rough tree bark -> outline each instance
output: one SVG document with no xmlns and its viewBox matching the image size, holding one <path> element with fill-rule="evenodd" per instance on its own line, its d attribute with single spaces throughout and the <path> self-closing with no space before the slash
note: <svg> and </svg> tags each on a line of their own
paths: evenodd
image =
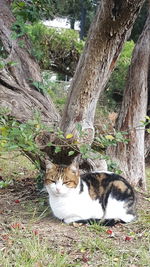
<svg viewBox="0 0 150 267">
<path fill-rule="evenodd" d="M 32 83 L 35 81 L 42 81 L 39 67 L 35 60 L 30 53 L 31 49 L 29 42 L 25 36 L 20 39 L 24 42 L 24 49 L 19 46 L 20 37 L 15 40 L 12 37 L 12 32 L 11 28 L 15 20 L 11 12 L 7 0 L 0 0 L 0 39 L 3 45 L 8 56 L 4 61 L 6 65 L 6 68 L 0 71 L 0 107 L 8 107 L 12 116 L 14 116 L 17 120 L 22 121 L 27 120 L 33 117 L 33 112 L 37 110 L 40 111 L 42 120 L 47 123 L 53 123 L 58 121 L 59 117 L 58 113 L 51 100 L 48 96 L 43 94 L 39 93 Z M 12 66 L 8 62 L 14 62 L 17 64 Z"/>
<path fill-rule="evenodd" d="M 150 12 L 143 31 L 139 38 L 134 50 L 131 63 L 129 70 L 127 83 L 126 88 L 124 94 L 122 106 L 119 115 L 116 125 L 117 130 L 122 131 L 128 131 L 127 137 L 129 140 L 128 144 L 120 143 L 115 147 L 108 149 L 108 154 L 115 160 L 119 163 L 119 167 L 123 172 L 126 177 L 135 185 L 139 186 L 145 189 L 146 188 L 145 173 L 144 141 L 145 135 L 145 127 L 141 125 L 141 121 L 144 121 L 147 113 L 148 89 L 148 70 L 150 62 Z"/>
</svg>

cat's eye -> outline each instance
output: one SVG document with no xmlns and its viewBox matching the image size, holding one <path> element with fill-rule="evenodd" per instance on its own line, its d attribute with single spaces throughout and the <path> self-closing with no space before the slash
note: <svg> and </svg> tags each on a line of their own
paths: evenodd
<svg viewBox="0 0 150 267">
<path fill-rule="evenodd" d="M 51 179 L 50 180 L 51 183 L 56 183 L 56 181 Z"/>
<path fill-rule="evenodd" d="M 68 182 L 64 182 L 63 184 L 69 185 L 70 184 L 69 180 Z"/>
</svg>

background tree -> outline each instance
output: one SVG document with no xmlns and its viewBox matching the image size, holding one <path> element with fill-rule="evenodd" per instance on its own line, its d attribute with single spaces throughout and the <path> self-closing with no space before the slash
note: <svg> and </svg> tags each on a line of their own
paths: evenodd
<svg viewBox="0 0 150 267">
<path fill-rule="evenodd" d="M 141 125 L 145 118 L 147 114 L 148 94 L 148 77 L 150 62 L 150 45 L 149 47 L 150 39 L 150 14 L 149 14 L 143 31 L 136 44 L 133 54 L 126 87 L 124 94 L 122 105 L 116 125 L 117 130 L 124 131 L 128 131 L 127 137 L 129 140 L 128 144 L 117 144 L 117 146 L 109 149 L 110 154 L 119 164 L 125 175 L 129 179 L 135 184 L 140 186 L 146 188 L 146 181 L 142 178 L 145 177 L 145 162 L 144 151 L 145 129 L 144 125 Z"/>
<path fill-rule="evenodd" d="M 72 0 L 67 0 L 59 1 L 59 0 L 55 2 L 56 4 L 56 14 L 59 16 L 63 16 L 68 17 L 69 21 L 70 19 L 71 29 L 74 29 L 75 22 L 76 20 L 80 21 L 80 39 L 82 39 L 86 36 L 89 29 L 89 27 L 92 21 L 96 11 L 98 5 L 96 0 L 78 0 L 70 1 Z"/>
</svg>

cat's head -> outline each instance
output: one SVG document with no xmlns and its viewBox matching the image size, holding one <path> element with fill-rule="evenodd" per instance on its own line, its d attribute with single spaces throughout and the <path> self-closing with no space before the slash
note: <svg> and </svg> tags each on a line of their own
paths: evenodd
<svg viewBox="0 0 150 267">
<path fill-rule="evenodd" d="M 61 196 L 64 195 L 64 196 L 70 192 L 73 192 L 77 187 L 79 183 L 79 176 L 80 178 L 79 172 L 79 168 L 76 162 L 74 162 L 70 165 L 66 167 L 66 166 L 57 165 L 47 161 L 46 166 L 46 174 L 45 185 L 47 190 L 49 194 L 53 194 L 57 196 Z"/>
</svg>

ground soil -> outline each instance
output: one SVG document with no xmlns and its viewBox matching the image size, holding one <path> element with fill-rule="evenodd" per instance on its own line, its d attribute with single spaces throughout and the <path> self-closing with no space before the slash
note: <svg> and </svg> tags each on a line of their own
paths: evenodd
<svg viewBox="0 0 150 267">
<path fill-rule="evenodd" d="M 100 231 L 93 227 L 86 225 L 67 225 L 54 218 L 50 210 L 48 203 L 48 197 L 45 191 L 41 191 L 36 187 L 35 179 L 31 178 L 26 178 L 21 180 L 15 180 L 13 184 L 6 188 L 0 190 L 0 230 L 1 234 L 0 245 L 1 250 L 5 249 L 7 245 L 5 235 L 13 227 L 20 227 L 25 228 L 30 224 L 31 228 L 35 231 L 35 234 L 39 234 L 42 238 L 46 237 L 50 247 L 63 251 L 68 254 L 71 260 L 75 265 L 69 265 L 72 266 L 105 266 L 99 264 L 99 255 L 97 252 L 94 256 L 94 261 L 91 257 L 89 261 L 89 249 L 83 249 L 80 245 L 82 242 L 93 238 L 99 237 L 104 240 L 109 241 L 109 239 L 113 240 L 113 245 L 120 247 L 121 246 L 130 250 L 130 246 L 135 246 L 136 247 L 143 237 L 146 231 L 148 231 L 142 223 L 142 220 L 138 221 L 141 223 L 125 224 L 118 224 L 112 228 L 108 227 L 103 227 Z M 137 207 L 140 214 L 142 209 L 144 211 L 143 219 L 150 218 L 150 195 L 137 192 L 138 202 Z M 142 266 L 135 263 L 125 266 Z M 131 238 L 131 232 L 134 234 L 130 240 L 126 240 L 129 235 Z M 76 261 L 82 263 L 81 265 L 76 265 Z M 94 265 L 89 263 L 95 261 Z M 117 267 L 121 265 L 113 265 Z"/>
</svg>

